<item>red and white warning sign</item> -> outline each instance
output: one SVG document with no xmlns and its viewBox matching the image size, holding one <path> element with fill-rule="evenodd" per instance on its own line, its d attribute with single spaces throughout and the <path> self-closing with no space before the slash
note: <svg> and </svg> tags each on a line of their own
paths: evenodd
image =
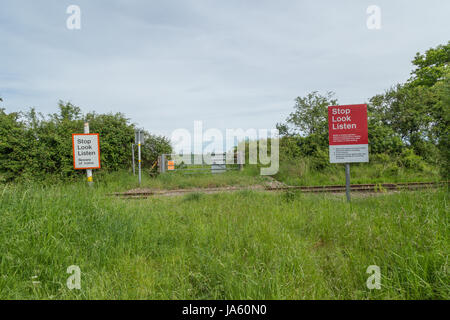
<svg viewBox="0 0 450 320">
<path fill-rule="evenodd" d="M 329 145 L 329 154 L 331 163 L 341 163 L 364 162 L 368 162 L 368 135 L 367 112 L 367 104 L 361 104 L 359 105 L 354 105 L 328 106 Z"/>
<path fill-rule="evenodd" d="M 74 169 L 78 170 L 81 169 L 100 169 L 100 150 L 99 133 L 88 133 L 86 134 L 72 134 L 73 156 L 74 164 Z"/>
</svg>

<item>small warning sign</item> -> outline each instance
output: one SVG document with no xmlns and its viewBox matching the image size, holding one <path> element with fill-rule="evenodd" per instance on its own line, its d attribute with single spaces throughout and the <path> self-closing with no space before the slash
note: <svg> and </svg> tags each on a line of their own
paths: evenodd
<svg viewBox="0 0 450 320">
<path fill-rule="evenodd" d="M 172 160 L 168 160 L 168 170 L 172 171 L 176 169 L 175 168 L 174 161 Z"/>
<path fill-rule="evenodd" d="M 90 133 L 88 134 L 72 134 L 73 151 L 74 169 L 100 169 L 100 154 L 99 133 Z"/>
</svg>

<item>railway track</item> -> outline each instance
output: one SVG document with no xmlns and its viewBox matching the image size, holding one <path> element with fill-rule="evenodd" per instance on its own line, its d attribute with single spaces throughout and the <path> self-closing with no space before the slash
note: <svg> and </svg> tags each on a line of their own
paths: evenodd
<svg viewBox="0 0 450 320">
<path fill-rule="evenodd" d="M 138 199 L 147 198 L 150 196 L 167 196 L 180 195 L 193 192 L 210 193 L 229 192 L 245 190 L 271 191 L 276 192 L 291 190 L 296 190 L 307 193 L 343 193 L 346 189 L 344 185 L 330 185 L 328 186 L 296 186 L 266 187 L 262 186 L 256 187 L 236 187 L 216 188 L 165 190 L 151 190 L 120 192 L 109 194 L 111 196 L 115 196 L 121 198 Z M 436 188 L 446 186 L 448 186 L 449 181 L 444 181 L 442 182 L 419 182 L 397 183 L 367 184 L 355 184 L 351 185 L 351 192 L 370 192 L 374 193 L 397 190 L 415 190 Z"/>
<path fill-rule="evenodd" d="M 360 192 L 381 192 L 389 190 L 413 190 L 431 188 L 436 188 L 442 186 L 448 185 L 448 181 L 446 182 L 420 182 L 398 183 L 367 184 L 354 184 L 350 186 L 351 191 Z M 269 188 L 272 190 L 299 190 L 303 192 L 317 193 L 321 193 L 325 192 L 334 193 L 345 192 L 347 188 L 343 185 L 332 185 L 328 186 L 290 186 L 274 188 Z"/>
</svg>

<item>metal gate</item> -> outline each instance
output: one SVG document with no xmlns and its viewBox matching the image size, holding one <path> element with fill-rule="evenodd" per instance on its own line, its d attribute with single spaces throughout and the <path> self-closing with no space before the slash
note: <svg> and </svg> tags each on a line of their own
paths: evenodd
<svg viewBox="0 0 450 320">
<path fill-rule="evenodd" d="M 159 172 L 162 173 L 181 172 L 185 174 L 206 173 L 212 173 L 214 174 L 221 173 L 232 170 L 242 170 L 244 162 L 243 153 L 241 152 L 230 152 L 228 153 L 195 154 L 162 154 L 158 159 Z"/>
</svg>

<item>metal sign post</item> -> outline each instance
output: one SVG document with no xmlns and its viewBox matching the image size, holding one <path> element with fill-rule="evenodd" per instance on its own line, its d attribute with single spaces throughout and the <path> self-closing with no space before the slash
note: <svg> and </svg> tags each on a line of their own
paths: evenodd
<svg viewBox="0 0 450 320">
<path fill-rule="evenodd" d="M 138 146 L 138 176 L 139 186 L 141 183 L 141 151 L 142 133 L 141 129 L 138 129 L 135 133 L 135 142 Z"/>
<path fill-rule="evenodd" d="M 138 174 L 139 178 L 139 186 L 141 183 L 141 142 L 139 139 L 138 148 L 138 160 L 139 170 Z"/>
<path fill-rule="evenodd" d="M 165 154 L 162 154 L 161 157 L 161 173 L 165 173 L 166 171 L 166 167 Z"/>
<path fill-rule="evenodd" d="M 347 200 L 349 203 L 351 199 L 350 198 L 350 165 L 349 163 L 345 163 L 345 167 L 346 183 L 346 194 Z"/>
<path fill-rule="evenodd" d="M 133 175 L 135 175 L 135 159 L 134 144 L 131 144 L 132 154 L 132 167 Z"/>
</svg>

